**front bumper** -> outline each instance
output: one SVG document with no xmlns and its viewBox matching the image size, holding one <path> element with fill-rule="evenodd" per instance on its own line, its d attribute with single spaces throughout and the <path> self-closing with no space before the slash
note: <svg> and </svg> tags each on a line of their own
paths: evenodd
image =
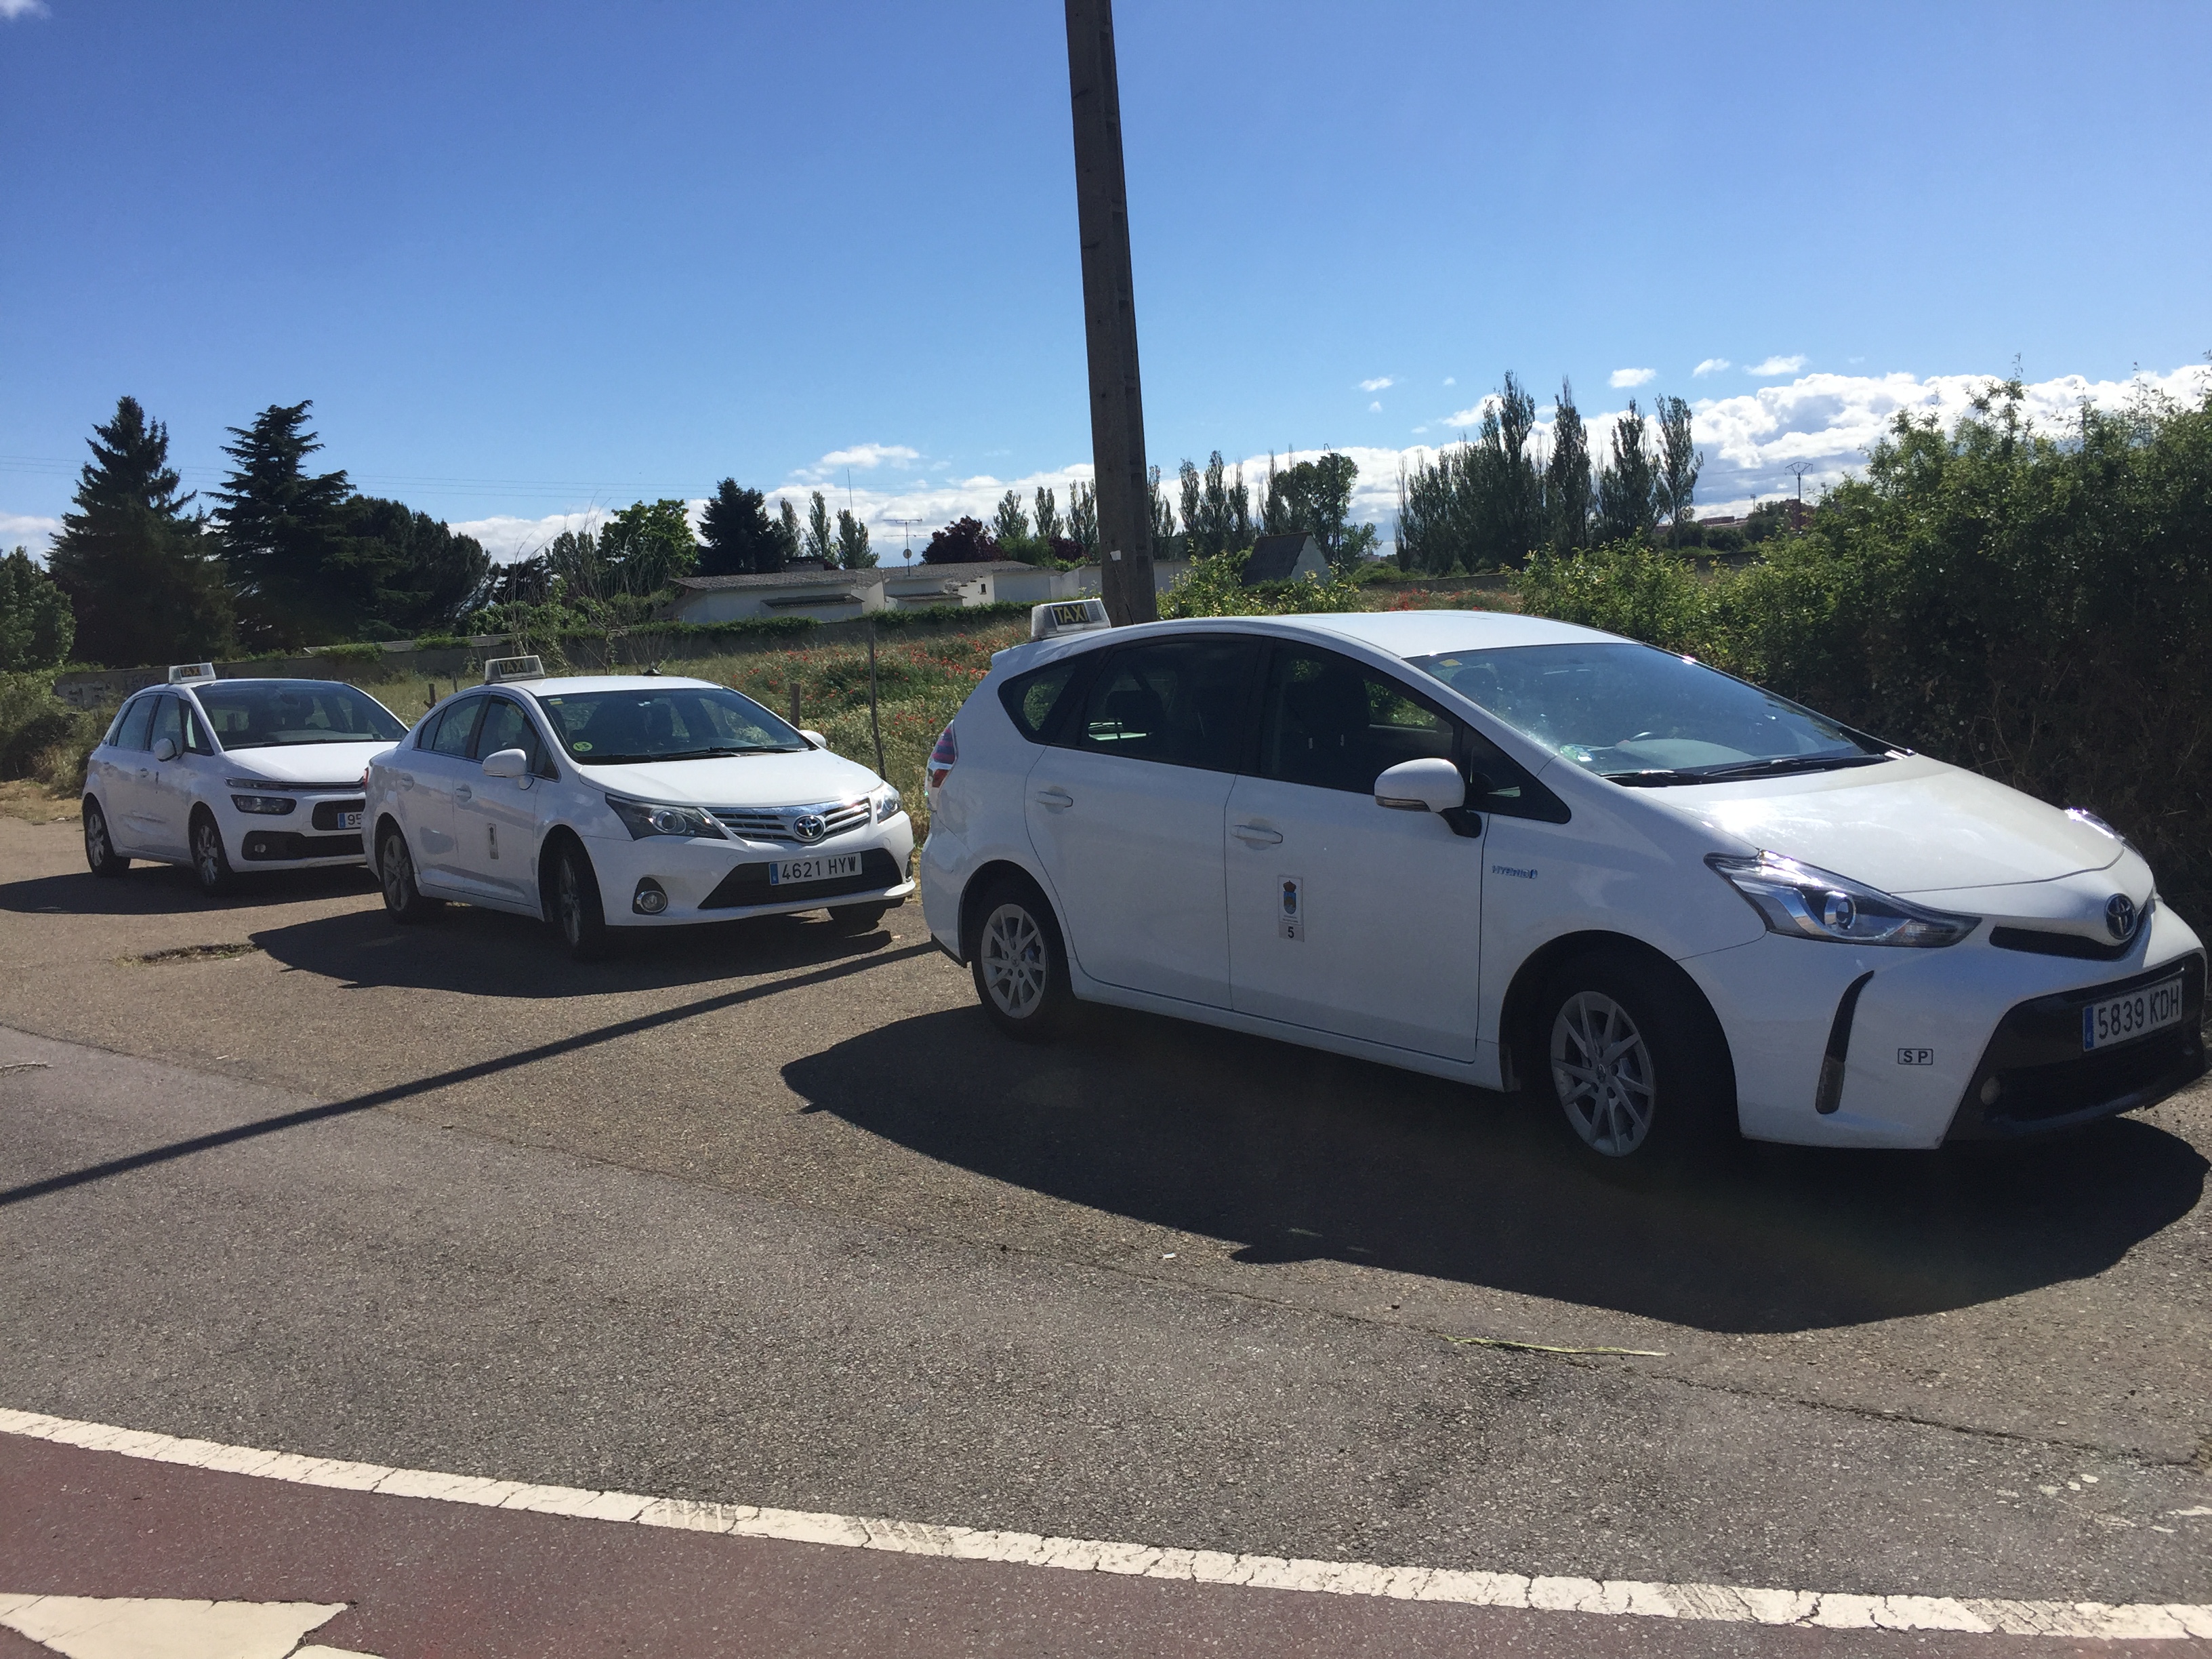
<svg viewBox="0 0 2212 1659">
<path fill-rule="evenodd" d="M 2194 1038 L 2203 1007 L 2203 946 L 2185 922 L 2160 905 L 2124 959 L 2104 963 L 1996 947 L 1984 934 L 1940 951 L 1865 949 L 1766 934 L 1746 945 L 1682 961 L 1719 1016 L 1735 1068 L 1740 1128 L 1751 1139 L 1836 1146 L 1925 1148 L 1988 1133 L 1966 1109 L 1990 1075 L 2080 1058 L 2081 1004 L 2197 966 L 2195 1012 L 2182 1023 Z M 2014 1099 L 2064 1102 L 2047 1113 L 2012 1117 L 2006 1135 L 2040 1133 L 2145 1104 L 2191 1079 L 2203 1060 L 2176 1054 L 2171 1066 L 2133 1056 L 2159 1042 L 2155 1036 L 2099 1053 L 2098 1063 L 2041 1083 L 2019 1077 Z M 2019 1010 L 2048 1004 L 2070 1008 L 2071 1054 L 2019 1048 L 2010 1034 L 2024 1028 L 2049 1036 L 2051 1014 L 2014 1017 Z M 1845 1012 L 1846 994 L 1863 979 L 1860 994 Z"/>
<path fill-rule="evenodd" d="M 366 861 L 362 830 L 341 828 L 344 814 L 363 815 L 364 801 L 360 791 L 329 790 L 315 793 L 283 792 L 297 803 L 293 811 L 281 815 L 243 812 L 233 805 L 226 794 L 209 802 L 234 864 L 242 868 L 333 865 Z"/>
<path fill-rule="evenodd" d="M 594 839 L 586 842 L 599 878 L 605 918 L 611 927 L 642 927 L 693 925 L 853 903 L 899 902 L 915 890 L 908 873 L 913 847 L 912 820 L 902 811 L 887 821 L 805 847 L 744 839 L 725 840 L 652 836 L 635 840 Z M 771 865 L 797 857 L 858 854 L 862 861 L 859 875 L 778 887 L 769 880 Z M 634 908 L 640 886 L 649 880 L 666 896 L 666 907 L 658 914 L 645 914 Z"/>
</svg>

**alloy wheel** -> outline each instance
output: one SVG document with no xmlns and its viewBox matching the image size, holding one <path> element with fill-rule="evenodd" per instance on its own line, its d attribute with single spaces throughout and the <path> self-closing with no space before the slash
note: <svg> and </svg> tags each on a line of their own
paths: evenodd
<svg viewBox="0 0 2212 1659">
<path fill-rule="evenodd" d="M 1601 993 L 1583 990 L 1567 998 L 1556 1016 L 1550 1037 L 1550 1059 L 1559 1099 L 1577 1135 L 1595 1152 L 1608 1157 L 1623 1158 L 1635 1152 L 1650 1135 L 1656 1097 L 1654 1069 L 1649 1047 L 1625 1008 Z"/>
<path fill-rule="evenodd" d="M 106 866 L 112 854 L 105 824 L 104 815 L 96 806 L 87 811 L 84 819 L 84 830 L 88 861 L 95 869 Z"/>
<path fill-rule="evenodd" d="M 1045 992 L 1048 966 L 1048 951 L 1042 931 L 1027 909 L 1018 903 L 1007 902 L 994 909 L 983 925 L 981 962 L 985 986 L 995 1006 L 1009 1018 L 1021 1019 L 1035 1012 Z"/>
<path fill-rule="evenodd" d="M 224 872 L 222 854 L 216 830 L 212 823 L 203 817 L 194 829 L 193 848 L 197 872 L 204 887 L 212 890 L 221 883 Z"/>
<path fill-rule="evenodd" d="M 383 842 L 379 869 L 387 906 L 395 911 L 404 909 L 409 897 L 407 858 L 403 842 L 398 834 L 388 834 Z"/>
<path fill-rule="evenodd" d="M 562 857 L 557 868 L 556 903 L 560 926 L 565 940 L 574 948 L 580 942 L 583 933 L 583 908 L 579 878 L 573 858 Z"/>
</svg>

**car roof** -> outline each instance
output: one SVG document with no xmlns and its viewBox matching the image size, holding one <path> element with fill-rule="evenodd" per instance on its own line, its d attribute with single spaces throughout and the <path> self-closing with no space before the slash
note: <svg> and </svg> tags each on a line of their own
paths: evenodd
<svg viewBox="0 0 2212 1659">
<path fill-rule="evenodd" d="M 538 696 L 628 690 L 663 690 L 676 687 L 724 690 L 713 682 L 681 677 L 633 675 L 629 676 L 575 676 L 501 682 L 496 689 L 526 690 Z"/>
<path fill-rule="evenodd" d="M 1024 643 L 997 654 L 994 660 L 1012 669 L 1055 659 L 1067 652 L 1105 648 L 1130 637 L 1211 628 L 1356 642 L 1388 655 L 1409 659 L 1455 651 L 1595 641 L 1619 642 L 1618 636 L 1574 624 L 1511 612 L 1434 610 L 1424 611 L 1205 617 L 1172 620 Z"/>
</svg>

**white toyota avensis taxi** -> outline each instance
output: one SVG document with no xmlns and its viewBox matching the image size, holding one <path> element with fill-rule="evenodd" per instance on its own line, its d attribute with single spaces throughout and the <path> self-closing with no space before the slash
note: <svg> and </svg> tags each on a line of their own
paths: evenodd
<svg viewBox="0 0 2212 1659">
<path fill-rule="evenodd" d="M 2204 951 L 2187 923 L 2157 902 L 2151 870 L 2108 825 L 1866 735 L 1689 659 L 1583 628 L 1498 613 L 1412 612 L 1160 623 L 1028 644 L 1003 653 L 941 738 L 928 774 L 933 818 L 920 878 L 931 933 L 972 972 L 985 1010 L 1006 1030 L 1043 1036 L 1078 999 L 1174 1014 L 1495 1088 L 1547 1091 L 1583 1146 L 1618 1168 L 1665 1163 L 1729 1128 L 1758 1139 L 1862 1147 L 1919 1147 L 2051 1131 L 2153 1103 L 2203 1073 Z"/>
<path fill-rule="evenodd" d="M 362 862 L 362 781 L 368 759 L 404 734 L 405 724 L 367 693 L 343 683 L 289 679 L 217 679 L 210 665 L 173 668 L 168 684 L 143 690 L 127 700 L 88 763 L 82 820 L 88 863 L 97 876 L 120 875 L 134 858 L 188 865 L 208 895 L 221 895 L 241 872 L 340 866 Z"/>
<path fill-rule="evenodd" d="M 364 830 L 390 915 L 411 923 L 448 898 L 550 920 L 580 958 L 602 952 L 610 930 L 683 925 L 827 907 L 835 923 L 863 933 L 911 892 L 912 826 L 896 790 L 745 696 L 703 681 L 653 676 L 543 678 L 529 658 L 489 665 L 491 678 L 435 706 L 398 746 L 378 756 L 369 768 Z"/>
</svg>

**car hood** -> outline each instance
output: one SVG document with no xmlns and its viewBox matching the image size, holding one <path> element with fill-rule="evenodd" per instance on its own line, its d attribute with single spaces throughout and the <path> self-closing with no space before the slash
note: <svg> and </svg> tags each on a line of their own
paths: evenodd
<svg viewBox="0 0 2212 1659">
<path fill-rule="evenodd" d="M 1728 836 L 1900 896 L 2045 882 L 2114 866 L 2125 851 L 2123 843 L 2067 813 L 1984 776 L 1923 757 L 1912 757 L 1873 767 L 1727 784 L 1685 787 L 1650 792 L 1665 807 Z"/>
<path fill-rule="evenodd" d="M 775 753 L 645 763 L 576 767 L 581 782 L 611 793 L 653 801 L 723 806 L 779 806 L 816 804 L 859 798 L 880 787 L 877 775 L 866 767 L 824 750 L 794 753 Z"/>
<path fill-rule="evenodd" d="M 230 776 L 255 776 L 274 783 L 327 784 L 352 788 L 374 757 L 394 747 L 389 739 L 373 739 L 358 743 L 319 743 L 249 748 L 226 751 L 221 757 Z"/>
</svg>

